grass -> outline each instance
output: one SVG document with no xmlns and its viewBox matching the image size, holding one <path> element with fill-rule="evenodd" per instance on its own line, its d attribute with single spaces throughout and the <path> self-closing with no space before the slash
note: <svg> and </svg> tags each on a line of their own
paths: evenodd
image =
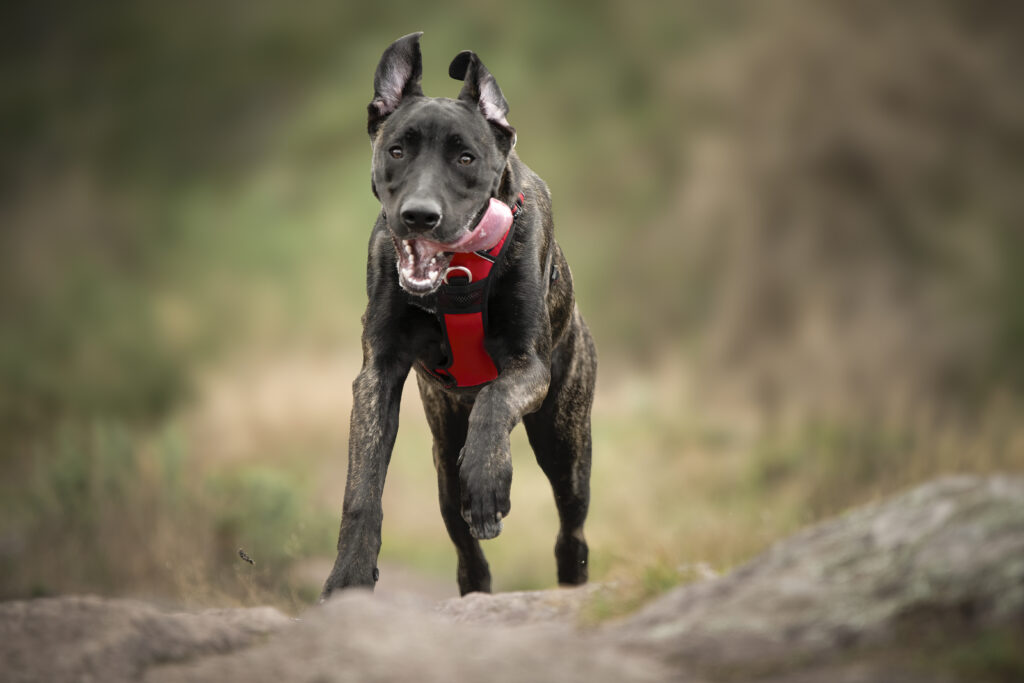
<svg viewBox="0 0 1024 683">
<path fill-rule="evenodd" d="M 620 577 L 607 579 L 606 584 L 593 594 L 584 605 L 579 616 L 579 622 L 584 626 L 596 624 L 633 613 L 654 598 L 676 587 L 714 576 L 714 572 L 705 564 L 694 566 L 674 565 L 663 559 L 628 569 L 619 569 L 612 575 Z"/>
<path fill-rule="evenodd" d="M 969 636 L 958 642 L 941 649 L 936 648 L 930 669 L 938 671 L 955 671 L 966 680 L 1000 683 L 1010 683 L 1024 678 L 1024 652 L 1020 647 L 1024 634 L 1020 627 L 1009 626 L 1001 628 L 990 628 Z"/>
<path fill-rule="evenodd" d="M 62 428 L 54 444 L 40 445 L 53 451 L 36 458 L 26 489 L 17 490 L 24 482 L 6 484 L 3 492 L 8 508 L 3 529 L 4 538 L 19 548 L 16 557 L 5 557 L 4 597 L 86 591 L 113 594 L 144 595 L 193 604 L 219 603 L 236 604 L 269 601 L 292 609 L 309 597 L 288 582 L 287 567 L 332 542 L 333 522 L 308 507 L 310 485 L 301 466 L 288 469 L 250 464 L 224 463 L 208 467 L 196 462 L 184 439 L 172 426 L 144 436 L 116 423 L 96 422 L 84 428 Z M 241 546 L 258 559 L 255 568 L 242 564 L 237 552 Z"/>
</svg>

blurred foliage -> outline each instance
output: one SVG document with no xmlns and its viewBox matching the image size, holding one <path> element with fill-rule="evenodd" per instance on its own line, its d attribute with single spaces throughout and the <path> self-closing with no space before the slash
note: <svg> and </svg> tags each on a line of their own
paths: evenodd
<svg viewBox="0 0 1024 683">
<path fill-rule="evenodd" d="M 594 593 L 584 605 L 579 618 L 582 625 L 595 625 L 601 622 L 630 614 L 654 598 L 675 587 L 712 576 L 714 572 L 687 565 L 673 566 L 662 559 L 647 564 L 629 575 L 610 582 Z"/>
<path fill-rule="evenodd" d="M 947 644 L 943 648 L 935 647 L 927 664 L 922 663 L 922 668 L 929 668 L 933 671 L 940 672 L 955 671 L 969 680 L 988 681 L 999 683 L 1011 683 L 1024 677 L 1024 657 L 1019 646 L 1024 633 L 1020 627 L 1011 626 L 1001 629 L 989 629 L 979 634 L 966 637 L 951 647 Z"/>
<path fill-rule="evenodd" d="M 1017 85 L 1024 23 L 1019 6 L 952 0 L 625 3 L 621 0 L 552 3 L 447 2 L 444 9 L 397 0 L 364 5 L 313 0 L 297 8 L 274 2 L 112 2 L 98 8 L 46 0 L 0 8 L 0 355 L 1 595 L 68 590 L 154 591 L 186 599 L 302 601 L 314 591 L 289 573 L 300 560 L 330 553 L 342 487 L 345 402 L 323 386 L 347 388 L 357 362 L 367 234 L 378 208 L 369 191 L 365 111 L 379 54 L 393 38 L 422 29 L 427 94 L 454 96 L 445 66 L 460 49 L 475 48 L 502 85 L 520 134 L 518 152 L 552 187 L 558 234 L 605 365 L 594 436 L 593 577 L 628 575 L 620 603 L 631 606 L 678 579 L 674 567 L 700 562 L 727 568 L 801 524 L 941 472 L 1024 469 L 1019 397 L 1024 381 L 1024 91 Z M 423 513 L 436 507 L 425 426 L 404 420 L 386 497 L 385 559 L 451 575 L 454 565 L 440 521 Z M 527 455 L 516 455 L 515 511 L 502 538 L 488 545 L 499 588 L 549 586 L 554 517 L 549 491 Z M 253 417 L 222 409 L 265 401 L 265 411 Z M 210 377 L 235 381 L 225 397 L 210 389 Z M 239 544 L 258 560 L 254 568 L 237 560 Z M 344 356 L 342 373 L 320 358 Z M 295 357 L 314 359 L 290 376 Z"/>
<path fill-rule="evenodd" d="M 269 601 L 294 609 L 316 597 L 286 571 L 295 560 L 321 552 L 331 544 L 337 520 L 312 505 L 311 484 L 294 470 L 248 465 L 203 467 L 184 452 L 181 436 L 168 429 L 143 438 L 116 423 L 96 422 L 85 428 L 62 428 L 51 443 L 41 443 L 28 473 L 19 482 L 7 481 L 1 487 L 7 535 L 4 543 L 16 545 L 0 555 L 4 579 L 0 587 L 0 596 L 41 595 L 70 591 L 147 594 L 203 603 Z M 238 548 L 247 548 L 257 562 L 251 567 L 238 557 Z"/>
<path fill-rule="evenodd" d="M 456 86 L 443 77 L 445 60 L 467 45 L 485 49 L 519 115 L 524 154 L 546 174 L 567 206 L 589 205 L 597 224 L 586 215 L 563 228 L 569 242 L 627 217 L 642 222 L 654 193 L 667 191 L 672 178 L 669 151 L 654 142 L 654 126 L 671 125 L 670 114 L 654 105 L 648 60 L 658 55 L 633 44 L 635 54 L 613 55 L 604 49 L 620 28 L 643 33 L 654 16 L 620 26 L 616 3 L 552 9 L 537 1 L 516 9 L 523 30 L 508 31 L 499 3 L 456 3 L 461 22 L 404 2 L 361 6 L 314 1 L 298 12 L 273 3 L 116 3 L 103 11 L 47 2 L 3 9 L 3 91 L 0 95 L 0 129 L 6 154 L 0 160 L 0 197 L 4 199 L 3 282 L 1 368 L 6 381 L 0 404 L 0 423 L 8 430 L 45 424 L 55 416 L 87 414 L 161 414 L 181 398 L 197 353 L 266 322 L 251 334 L 260 338 L 293 324 L 309 339 L 327 327 L 351 341 L 367 229 L 375 212 L 366 179 L 365 107 L 376 59 L 396 32 L 425 28 L 426 88 L 451 95 Z M 689 7 L 660 18 L 681 26 L 699 10 Z M 643 175 L 623 185 L 622 164 L 629 162 Z M 694 34 L 658 25 L 666 40 Z M 329 302 L 354 298 L 325 321 Z M 584 253 L 579 267 L 583 274 L 594 268 Z"/>
</svg>

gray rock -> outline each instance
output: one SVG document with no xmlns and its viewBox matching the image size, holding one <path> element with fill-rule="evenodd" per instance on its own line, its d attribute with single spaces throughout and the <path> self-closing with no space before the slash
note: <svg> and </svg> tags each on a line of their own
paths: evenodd
<svg viewBox="0 0 1024 683">
<path fill-rule="evenodd" d="M 599 583 L 573 588 L 543 591 L 526 591 L 495 594 L 472 593 L 463 597 L 443 601 L 437 605 L 437 612 L 452 621 L 482 624 L 499 624 L 510 626 L 533 624 L 561 625 L 568 630 L 574 627 L 581 608 L 601 587 Z"/>
<path fill-rule="evenodd" d="M 208 657 L 194 663 L 152 670 L 145 680 L 150 683 L 239 680 L 255 683 L 286 681 L 351 682 L 415 681 L 419 682 L 484 681 L 498 683 L 527 681 L 604 682 L 665 680 L 669 672 L 655 660 L 614 647 L 552 625 L 459 624 L 436 613 L 417 609 L 412 603 L 396 605 L 360 591 L 346 591 L 319 609 L 308 612 L 303 621 L 263 646 L 219 657 Z"/>
<path fill-rule="evenodd" d="M 167 613 L 139 601 L 93 597 L 62 597 L 0 603 L 0 679 L 9 683 L 33 681 L 75 681 L 79 683 L 138 680 L 145 670 L 155 665 L 225 652 L 248 645 L 289 623 L 289 619 L 277 610 L 268 607 L 209 610 L 197 613 Z"/>
<path fill-rule="evenodd" d="M 807 664 L 857 648 L 886 648 L 914 635 L 937 630 L 955 634 L 1024 621 L 1024 479 L 1003 477 L 953 477 L 927 484 L 888 501 L 862 508 L 794 535 L 725 577 L 676 589 L 632 617 L 608 627 L 620 637 L 673 664 L 712 670 L 753 668 L 759 670 Z"/>
</svg>

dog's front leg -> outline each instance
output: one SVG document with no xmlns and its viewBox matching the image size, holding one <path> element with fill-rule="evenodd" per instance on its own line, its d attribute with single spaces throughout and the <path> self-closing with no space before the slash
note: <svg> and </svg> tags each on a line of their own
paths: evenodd
<svg viewBox="0 0 1024 683">
<path fill-rule="evenodd" d="M 512 469 L 509 439 L 511 431 L 524 415 L 538 409 L 545 397 L 550 380 L 550 371 L 547 363 L 535 356 L 520 356 L 508 360 L 497 379 L 479 391 L 470 416 L 466 443 L 460 458 L 459 470 L 461 489 L 462 515 L 469 526 L 471 534 L 478 539 L 488 539 L 496 537 L 502 529 L 502 519 L 509 514 Z"/>
<path fill-rule="evenodd" d="M 353 404 L 350 429 L 348 471 L 335 564 L 324 586 L 321 599 L 327 598 L 334 590 L 352 586 L 374 587 L 378 574 L 376 563 L 381 543 L 382 495 L 386 473 L 398 428 L 401 393 L 410 365 L 399 361 L 385 361 L 377 357 L 364 355 L 363 367 L 353 384 Z"/>
</svg>

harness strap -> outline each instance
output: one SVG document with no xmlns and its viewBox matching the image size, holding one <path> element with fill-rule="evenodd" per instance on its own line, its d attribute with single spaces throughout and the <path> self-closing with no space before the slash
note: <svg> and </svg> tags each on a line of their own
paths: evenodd
<svg viewBox="0 0 1024 683">
<path fill-rule="evenodd" d="M 447 272 L 445 281 L 437 292 L 437 315 L 443 334 L 443 347 L 447 361 L 436 367 L 423 366 L 430 374 L 450 388 L 479 386 L 495 379 L 498 375 L 498 369 L 486 349 L 487 305 L 491 273 L 508 243 L 525 202 L 525 196 L 520 192 L 511 208 L 513 223 L 495 246 L 488 250 L 454 254 Z"/>
</svg>

